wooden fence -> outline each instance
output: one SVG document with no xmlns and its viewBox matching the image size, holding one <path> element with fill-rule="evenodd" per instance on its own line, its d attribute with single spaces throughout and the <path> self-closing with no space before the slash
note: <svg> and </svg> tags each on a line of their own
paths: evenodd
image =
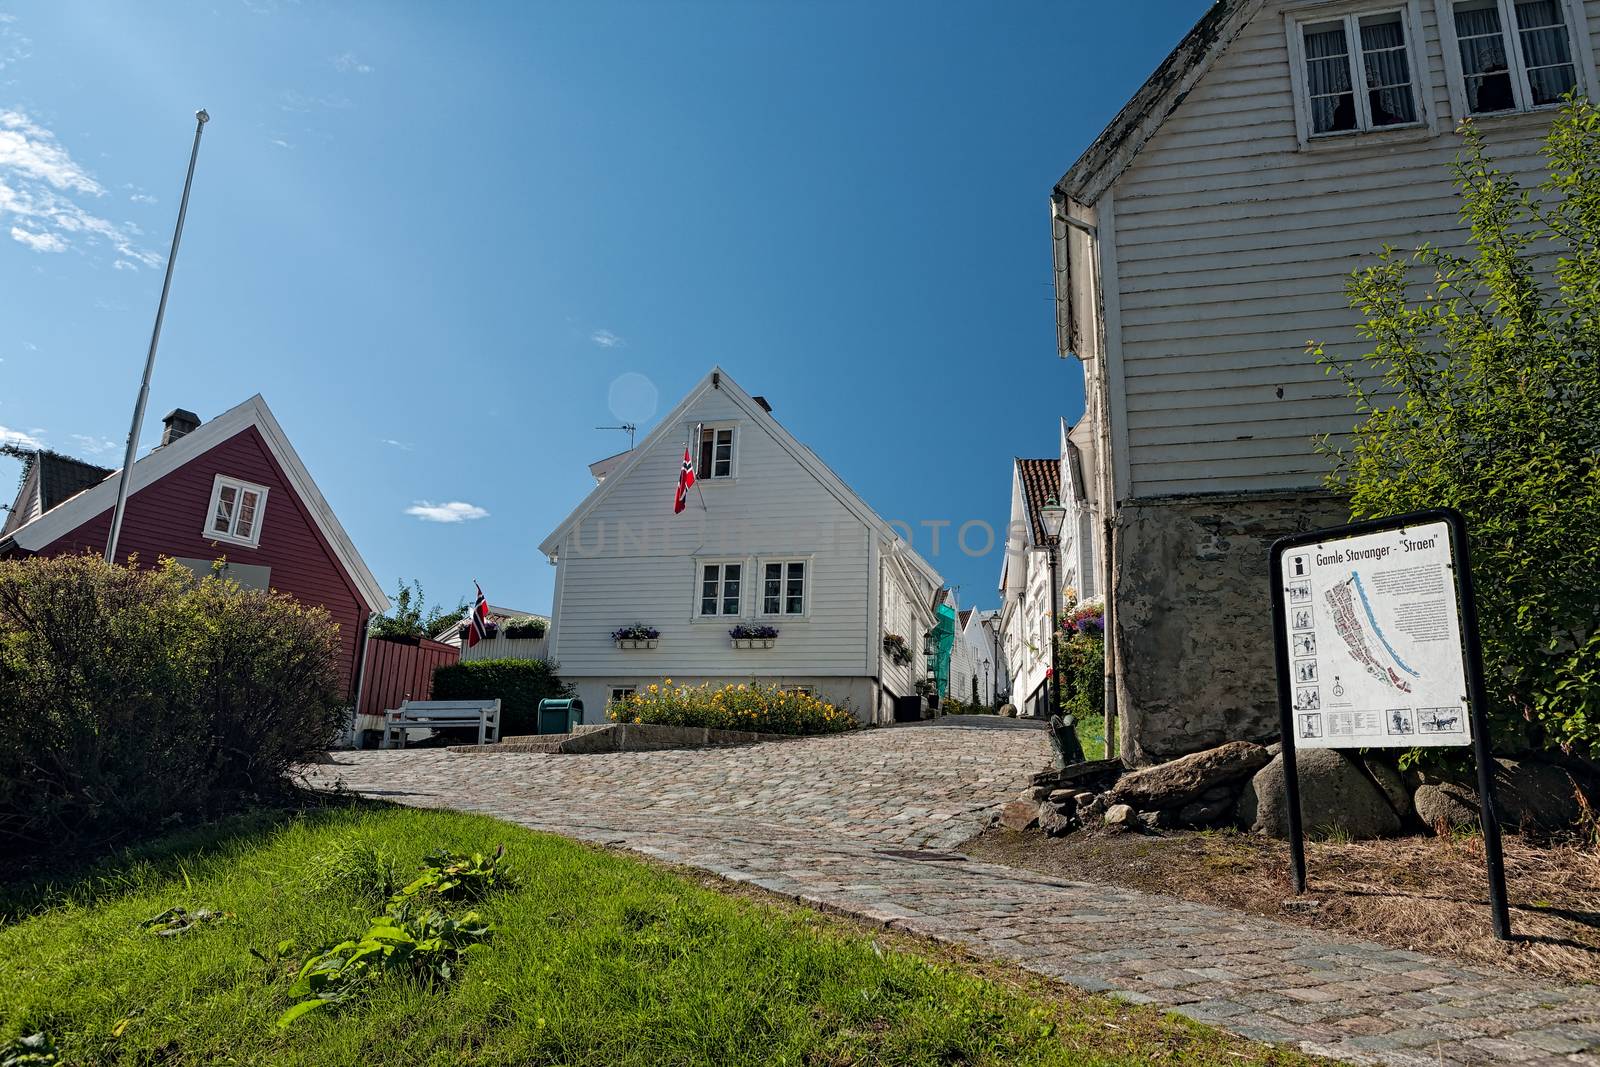
<svg viewBox="0 0 1600 1067">
<path fill-rule="evenodd" d="M 379 716 L 387 709 L 398 708 L 404 699 L 431 700 L 433 671 L 436 667 L 457 663 L 461 652 L 454 647 L 427 639 L 414 641 L 374 638 L 369 641 L 360 709 L 361 714 Z"/>
</svg>

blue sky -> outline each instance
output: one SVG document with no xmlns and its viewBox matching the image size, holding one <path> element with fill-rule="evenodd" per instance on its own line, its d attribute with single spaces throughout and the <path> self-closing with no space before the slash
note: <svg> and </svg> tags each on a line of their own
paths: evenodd
<svg viewBox="0 0 1600 1067">
<path fill-rule="evenodd" d="M 1007 521 L 1012 456 L 1052 454 L 1056 418 L 1082 412 L 1081 370 L 1055 358 L 1047 199 L 1050 187 L 1205 8 L 1206 0 L 1022 3 L 335 3 L 247 0 L 151 4 L 0 1 L 0 434 L 114 465 L 120 456 L 159 288 L 197 106 L 211 110 L 144 429 L 153 444 L 163 412 L 182 405 L 207 418 L 261 391 L 383 584 L 420 577 L 431 600 L 459 598 L 477 576 L 494 603 L 548 611 L 554 574 L 535 547 L 592 486 L 585 464 L 626 446 L 624 434 L 593 427 L 632 420 L 645 432 L 715 363 L 774 404 L 775 414 L 886 518 L 902 520 L 966 604 L 993 605 L 1000 558 L 932 550 L 925 522 Z M 0 494 L 9 497 L 19 465 L 0 458 Z"/>
</svg>

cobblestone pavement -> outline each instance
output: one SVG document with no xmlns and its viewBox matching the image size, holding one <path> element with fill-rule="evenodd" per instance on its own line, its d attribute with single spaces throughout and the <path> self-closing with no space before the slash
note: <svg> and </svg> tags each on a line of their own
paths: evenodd
<svg viewBox="0 0 1600 1067">
<path fill-rule="evenodd" d="M 961 719 L 739 748 L 588 755 L 455 755 L 438 749 L 340 753 L 308 770 L 309 780 L 411 805 L 481 811 L 531 827 L 701 868 L 812 904 L 946 941 L 1088 989 L 1163 1007 L 1242 1035 L 1361 1063 L 1428 1065 L 1500 1062 L 1600 1065 L 1600 987 L 1551 985 L 1154 894 L 1061 880 L 968 859 L 946 851 L 978 831 L 1047 759 L 1047 740 L 1032 723 Z"/>
</svg>

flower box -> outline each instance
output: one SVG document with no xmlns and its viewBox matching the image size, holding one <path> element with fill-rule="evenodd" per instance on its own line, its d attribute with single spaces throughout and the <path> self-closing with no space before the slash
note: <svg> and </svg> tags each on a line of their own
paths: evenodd
<svg viewBox="0 0 1600 1067">
<path fill-rule="evenodd" d="M 658 646 L 659 638 L 617 638 L 615 642 L 617 649 L 653 649 Z"/>
<path fill-rule="evenodd" d="M 770 649 L 776 646 L 776 638 L 732 638 L 732 646 L 736 649 Z"/>
</svg>

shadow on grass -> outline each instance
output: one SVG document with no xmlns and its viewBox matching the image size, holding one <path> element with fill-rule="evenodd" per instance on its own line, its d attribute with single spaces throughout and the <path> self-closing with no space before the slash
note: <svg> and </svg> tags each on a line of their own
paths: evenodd
<svg viewBox="0 0 1600 1067">
<path fill-rule="evenodd" d="M 259 847 L 294 822 L 322 822 L 352 810 L 387 809 L 397 805 L 357 797 L 305 792 L 282 804 L 258 807 L 176 832 L 170 829 L 150 839 L 103 850 L 98 855 L 34 856 L 17 877 L 0 880 L 0 926 L 9 925 L 35 914 L 67 905 L 88 907 L 154 882 L 187 875 L 189 870 L 208 860 Z"/>
</svg>

